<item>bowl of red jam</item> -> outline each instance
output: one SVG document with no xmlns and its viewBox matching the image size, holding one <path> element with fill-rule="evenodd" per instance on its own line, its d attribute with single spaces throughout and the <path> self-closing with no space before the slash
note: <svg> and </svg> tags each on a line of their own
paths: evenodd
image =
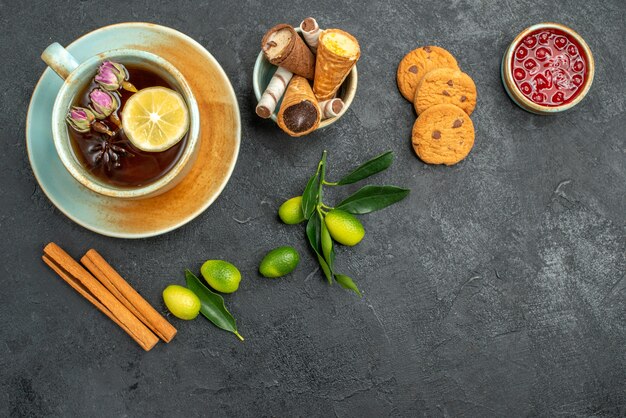
<svg viewBox="0 0 626 418">
<path fill-rule="evenodd" d="M 517 105 L 530 112 L 538 114 L 553 114 L 567 110 L 579 103 L 586 95 L 590 88 L 594 77 L 594 62 L 592 54 L 585 40 L 573 30 L 563 25 L 555 23 L 540 23 L 524 30 L 512 41 L 503 58 L 501 72 L 503 83 L 508 94 Z"/>
</svg>

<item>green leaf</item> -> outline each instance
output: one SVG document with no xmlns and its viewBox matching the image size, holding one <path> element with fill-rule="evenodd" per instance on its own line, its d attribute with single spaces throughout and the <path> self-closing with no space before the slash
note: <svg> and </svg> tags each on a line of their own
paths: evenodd
<svg viewBox="0 0 626 418">
<path fill-rule="evenodd" d="M 323 219 L 320 218 L 320 237 L 322 252 L 324 258 L 330 267 L 333 268 L 335 253 L 334 254 L 333 242 L 329 232 Z"/>
<path fill-rule="evenodd" d="M 307 222 L 306 231 L 310 246 L 317 254 L 321 253 L 321 248 L 319 242 L 319 235 L 318 230 L 319 226 L 319 219 L 316 213 L 314 217 L 313 215 Z"/>
<path fill-rule="evenodd" d="M 322 253 L 320 243 L 320 229 L 321 229 L 319 216 L 316 212 L 309 220 L 307 224 L 306 231 L 309 242 L 311 247 L 317 255 L 320 266 L 326 277 L 328 281 L 332 284 L 332 278 L 333 276 L 332 269 L 324 259 Z"/>
<path fill-rule="evenodd" d="M 388 168 L 393 162 L 393 151 L 388 151 L 368 161 L 360 166 L 337 182 L 337 185 L 342 185 L 351 184 L 357 182 L 384 170 Z"/>
<path fill-rule="evenodd" d="M 351 290 L 353 291 L 361 297 L 362 297 L 362 295 L 360 291 L 354 282 L 351 278 L 345 275 L 341 274 L 335 274 L 335 279 L 339 285 L 345 289 Z"/>
<path fill-rule="evenodd" d="M 322 156 L 321 160 L 319 164 L 319 179 L 317 199 L 316 205 L 322 202 L 323 198 L 323 185 L 325 181 L 326 170 L 327 152 L 328 151 L 324 150 Z"/>
<path fill-rule="evenodd" d="M 197 295 L 201 302 L 201 307 L 200 312 L 216 326 L 224 330 L 232 332 L 242 341 L 245 339 L 238 333 L 235 319 L 226 308 L 222 297 L 218 294 L 213 292 L 208 288 L 190 271 L 186 269 L 185 274 L 187 287 Z"/>
<path fill-rule="evenodd" d="M 363 187 L 340 203 L 336 208 L 346 211 L 353 214 L 365 214 L 382 209 L 403 199 L 409 194 L 410 190 L 392 186 L 375 186 L 369 185 Z"/>
<path fill-rule="evenodd" d="M 331 269 L 322 256 L 318 254 L 318 256 L 317 254 L 319 264 L 327 279 L 330 285 L 331 283 L 332 285 L 332 280 L 333 274 Z"/>
<path fill-rule="evenodd" d="M 327 152 L 325 150 L 318 165 L 315 175 L 310 178 L 306 186 L 302 196 L 302 210 L 305 217 L 307 220 L 311 217 L 322 198 L 322 183 L 324 178 L 326 159 Z"/>
<path fill-rule="evenodd" d="M 308 181 L 302 196 L 302 211 L 306 219 L 309 219 L 313 213 L 317 204 L 317 197 L 319 185 L 319 169 Z"/>
</svg>

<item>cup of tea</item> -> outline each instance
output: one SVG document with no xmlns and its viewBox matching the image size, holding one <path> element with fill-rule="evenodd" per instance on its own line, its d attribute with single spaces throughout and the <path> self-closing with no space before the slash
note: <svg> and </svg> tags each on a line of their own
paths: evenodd
<svg viewBox="0 0 626 418">
<path fill-rule="evenodd" d="M 118 49 L 100 53 L 80 62 L 58 43 L 53 43 L 45 49 L 41 56 L 44 62 L 64 80 L 53 107 L 52 118 L 53 141 L 62 163 L 75 179 L 90 190 L 103 195 L 126 199 L 136 199 L 156 196 L 169 190 L 178 184 L 191 169 L 199 148 L 200 136 L 200 125 L 198 105 L 191 89 L 178 69 L 162 58 L 150 52 L 132 49 Z M 116 66 L 110 68 L 127 81 L 127 88 L 108 85 L 96 77 L 103 65 Z M 133 135 L 123 129 L 126 104 L 135 101 L 131 107 L 145 110 L 145 115 L 133 117 L 133 132 L 141 133 Z M 173 144 L 158 148 L 159 140 L 169 135 L 171 131 L 182 137 Z M 183 114 L 186 132 L 175 126 L 181 119 L 167 120 L 179 114 Z M 149 147 L 137 146 L 138 135 Z M 158 122 L 141 125 L 143 116 L 147 123 L 155 118 Z M 150 148 L 151 138 L 154 138 L 155 148 Z M 172 107 L 171 100 L 180 105 Z M 73 123 L 75 118 L 79 118 L 78 123 Z"/>
</svg>

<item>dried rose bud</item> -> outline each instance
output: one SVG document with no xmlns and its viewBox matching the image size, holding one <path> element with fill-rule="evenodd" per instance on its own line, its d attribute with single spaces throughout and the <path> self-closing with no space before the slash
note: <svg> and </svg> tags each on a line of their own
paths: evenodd
<svg viewBox="0 0 626 418">
<path fill-rule="evenodd" d="M 81 133 L 85 133 L 90 131 L 91 125 L 94 122 L 95 118 L 94 112 L 93 114 L 91 110 L 85 108 L 73 106 L 68 113 L 66 117 L 66 122 L 75 130 Z"/>
<path fill-rule="evenodd" d="M 109 61 L 105 61 L 100 66 L 94 80 L 104 89 L 110 91 L 115 91 L 119 89 L 121 84 L 126 78 L 126 71 L 123 65 Z"/>
<path fill-rule="evenodd" d="M 105 61 L 100 66 L 97 74 L 94 79 L 103 89 L 110 91 L 115 91 L 120 89 L 120 87 L 133 92 L 138 91 L 132 84 L 127 81 L 127 72 L 124 66 L 121 64 L 110 61 Z"/>
<path fill-rule="evenodd" d="M 89 97 L 91 101 L 90 107 L 94 114 L 96 118 L 101 120 L 106 119 L 110 115 L 116 110 L 118 106 L 118 102 L 115 96 L 105 90 L 99 89 L 101 88 L 96 88 L 89 93 Z"/>
</svg>

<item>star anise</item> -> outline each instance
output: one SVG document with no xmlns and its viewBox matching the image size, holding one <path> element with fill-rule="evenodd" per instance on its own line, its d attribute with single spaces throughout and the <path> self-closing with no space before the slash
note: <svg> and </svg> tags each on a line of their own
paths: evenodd
<svg viewBox="0 0 626 418">
<path fill-rule="evenodd" d="M 113 143 L 109 138 L 102 136 L 99 141 L 91 150 L 94 154 L 94 165 L 104 164 L 105 170 L 110 171 L 121 166 L 121 158 L 129 157 L 133 157 L 134 154 L 122 147 Z"/>
</svg>

